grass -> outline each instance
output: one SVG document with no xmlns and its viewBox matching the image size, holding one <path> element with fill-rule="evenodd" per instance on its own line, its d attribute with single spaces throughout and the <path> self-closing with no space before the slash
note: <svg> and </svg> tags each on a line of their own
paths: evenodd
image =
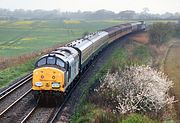
<svg viewBox="0 0 180 123">
<path fill-rule="evenodd" d="M 37 60 L 34 59 L 32 60 L 31 60 L 25 63 L 26 64 L 22 64 L 12 67 L 8 68 L 4 70 L 0 71 L 0 88 L 2 88 L 6 86 L 16 79 L 17 79 L 21 76 L 23 76 L 29 73 L 33 70 L 35 61 Z"/>
<path fill-rule="evenodd" d="M 160 22 L 165 23 L 169 22 L 176 23 L 179 21 L 177 20 L 146 20 L 147 25 L 148 24 L 159 23 Z"/>
<path fill-rule="evenodd" d="M 123 123 L 157 123 L 157 121 L 151 119 L 146 116 L 138 114 L 130 114 L 130 115 L 126 117 L 123 119 L 121 119 L 123 120 L 119 122 Z"/>
<path fill-rule="evenodd" d="M 118 122 L 119 118 L 117 117 L 113 114 L 109 115 L 107 112 L 102 109 L 101 109 L 94 105 L 87 103 L 87 104 L 82 106 L 81 111 L 80 109 L 79 114 L 80 118 L 77 118 L 72 121 L 72 123 L 85 123 L 98 122 L 99 120 L 99 123 L 103 120 L 103 121 L 107 121 L 102 123 L 114 123 Z"/>
</svg>

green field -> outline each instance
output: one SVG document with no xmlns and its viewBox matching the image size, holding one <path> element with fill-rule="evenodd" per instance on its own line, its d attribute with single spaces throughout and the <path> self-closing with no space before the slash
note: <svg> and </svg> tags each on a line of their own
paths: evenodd
<svg viewBox="0 0 180 123">
<path fill-rule="evenodd" d="M 77 38 L 81 37 L 84 32 L 91 32 L 108 27 L 114 25 L 124 22 L 122 21 L 115 21 L 111 20 L 107 21 L 67 21 L 67 22 L 55 20 L 56 21 L 47 21 L 41 20 L 43 21 L 37 20 L 39 21 L 32 20 L 34 21 L 0 21 L 0 56 L 12 56 L 21 55 L 27 53 L 28 53 L 49 47 L 51 47 L 64 42 L 70 41 Z"/>
<path fill-rule="evenodd" d="M 59 20 L 38 20 L 24 21 L 21 20 L 17 21 L 0 21 L 0 56 L 6 57 L 11 56 L 15 56 L 25 54 L 42 49 L 54 46 L 61 43 L 73 40 L 74 39 L 80 38 L 84 32 L 92 32 L 98 30 L 115 25 L 122 23 L 126 23 L 129 21 L 123 20 L 103 20 L 99 21 L 97 20 L 85 21 L 69 20 L 65 21 Z M 173 22 L 175 21 L 169 20 L 151 20 L 146 23 L 152 24 L 150 23 L 157 22 L 166 22 L 170 21 Z"/>
</svg>

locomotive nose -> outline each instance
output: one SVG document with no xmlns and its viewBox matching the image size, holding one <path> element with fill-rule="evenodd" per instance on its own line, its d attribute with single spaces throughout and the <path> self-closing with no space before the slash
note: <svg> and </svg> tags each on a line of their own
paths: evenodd
<svg viewBox="0 0 180 123">
<path fill-rule="evenodd" d="M 33 76 L 32 89 L 35 90 L 45 90 L 62 91 L 63 93 L 64 89 L 64 72 L 58 69 L 50 67 L 41 67 L 43 68 L 39 68 L 33 71 Z"/>
</svg>

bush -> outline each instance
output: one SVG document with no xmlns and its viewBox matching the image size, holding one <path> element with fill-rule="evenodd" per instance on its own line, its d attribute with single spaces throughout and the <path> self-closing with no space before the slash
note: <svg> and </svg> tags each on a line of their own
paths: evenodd
<svg viewBox="0 0 180 123">
<path fill-rule="evenodd" d="M 102 83 L 98 89 L 96 90 L 98 95 L 97 98 L 101 98 L 100 106 L 101 105 L 102 105 L 109 108 L 113 111 L 122 114 L 136 112 L 157 112 L 163 107 L 168 104 L 173 102 L 174 98 L 170 98 L 168 94 L 169 89 L 172 87 L 172 83 L 164 74 L 153 69 L 148 66 L 129 66 L 131 67 L 126 67 L 122 70 L 120 70 L 117 72 L 113 74 L 107 73 L 105 77 L 101 82 Z"/>
<path fill-rule="evenodd" d="M 155 23 L 151 26 L 150 27 L 149 33 L 150 37 L 150 41 L 152 44 L 156 44 L 158 46 L 162 44 L 163 44 L 163 43 L 168 41 L 172 35 L 173 29 L 173 25 L 170 23 Z"/>
</svg>

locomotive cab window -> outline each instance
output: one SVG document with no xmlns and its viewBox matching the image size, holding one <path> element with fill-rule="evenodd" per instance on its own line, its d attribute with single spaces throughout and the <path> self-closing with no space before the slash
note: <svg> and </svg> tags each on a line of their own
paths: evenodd
<svg viewBox="0 0 180 123">
<path fill-rule="evenodd" d="M 46 58 L 42 58 L 39 62 L 38 60 L 37 66 L 41 66 L 46 64 Z"/>
<path fill-rule="evenodd" d="M 56 64 L 61 67 L 64 68 L 65 68 L 65 64 L 61 59 L 57 59 Z"/>
<path fill-rule="evenodd" d="M 55 57 L 47 57 L 47 64 L 54 65 L 55 63 Z"/>
</svg>

